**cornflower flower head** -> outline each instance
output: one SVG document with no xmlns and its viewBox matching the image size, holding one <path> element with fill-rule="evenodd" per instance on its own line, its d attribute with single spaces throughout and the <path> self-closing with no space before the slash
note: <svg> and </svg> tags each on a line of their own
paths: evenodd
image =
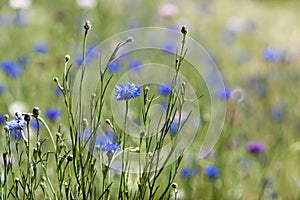
<svg viewBox="0 0 300 200">
<path fill-rule="evenodd" d="M 171 84 L 166 84 L 168 85 L 160 85 L 158 86 L 158 90 L 159 94 L 167 96 L 168 95 L 171 93 Z"/>
<path fill-rule="evenodd" d="M 33 48 L 36 53 L 43 54 L 47 53 L 49 49 L 48 44 L 44 42 L 39 42 L 33 45 L 35 46 Z"/>
<path fill-rule="evenodd" d="M 54 121 L 58 120 L 61 116 L 61 111 L 59 109 L 55 108 L 48 108 L 50 109 L 46 110 L 45 115 L 49 120 Z"/>
<path fill-rule="evenodd" d="M 8 122 L 6 122 L 6 124 L 8 128 L 11 132 L 13 131 L 22 130 L 25 124 L 26 126 L 27 122 L 24 120 L 24 116 L 20 115 L 22 114 L 16 113 L 16 117 L 12 120 Z"/>
<path fill-rule="evenodd" d="M 2 70 L 8 75 L 8 76 L 12 78 L 16 78 L 20 76 L 22 73 L 21 69 L 17 62 L 13 60 L 6 60 L 1 63 Z"/>
<path fill-rule="evenodd" d="M 257 141 L 250 141 L 252 142 L 248 142 L 246 146 L 247 151 L 250 153 L 255 154 L 259 154 L 264 152 L 265 150 L 265 144 L 261 142 Z"/>
<path fill-rule="evenodd" d="M 204 168 L 204 173 L 211 179 L 217 179 L 219 176 L 219 171 L 218 167 L 217 167 L 213 165 L 209 165 Z"/>
<path fill-rule="evenodd" d="M 126 100 L 126 101 L 130 99 L 134 98 L 138 96 L 140 96 L 141 92 L 140 86 L 137 85 L 133 83 L 128 82 L 124 84 L 118 84 L 115 88 L 116 93 L 115 96 L 118 101 L 122 100 Z"/>
</svg>

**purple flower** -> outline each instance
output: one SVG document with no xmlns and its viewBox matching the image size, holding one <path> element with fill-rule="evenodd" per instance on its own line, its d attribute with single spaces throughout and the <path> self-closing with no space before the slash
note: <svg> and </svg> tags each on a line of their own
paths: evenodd
<svg viewBox="0 0 300 200">
<path fill-rule="evenodd" d="M 33 48 L 36 53 L 43 54 L 47 53 L 49 49 L 48 44 L 44 42 L 39 42 L 33 45 L 35 46 Z"/>
<path fill-rule="evenodd" d="M 252 142 L 248 142 L 246 146 L 247 151 L 250 153 L 255 154 L 259 154 L 264 152 L 265 150 L 265 144 L 261 142 L 257 141 L 250 141 Z"/>
<path fill-rule="evenodd" d="M 104 134 L 106 135 L 96 136 L 95 147 L 98 146 L 100 146 L 100 149 L 103 151 L 114 151 L 120 148 L 120 144 L 116 143 L 117 142 L 112 142 L 112 140 L 110 140 L 114 138 L 109 138 L 109 137 L 113 136 L 109 134 Z"/>
<path fill-rule="evenodd" d="M 22 74 L 22 72 L 17 62 L 13 60 L 6 60 L 1 63 L 2 70 L 8 75 L 8 76 L 12 78 L 16 78 Z"/>
<path fill-rule="evenodd" d="M 164 95 L 165 95 L 165 96 L 170 94 L 171 92 L 171 84 L 166 84 L 168 85 L 160 85 L 158 86 L 158 90 L 159 94 Z"/>
<path fill-rule="evenodd" d="M 116 93 L 115 96 L 117 100 L 126 100 L 126 101 L 132 98 L 134 98 L 140 95 L 141 90 L 139 86 L 133 83 L 130 83 L 128 82 L 122 85 L 122 84 L 117 85 L 115 88 Z"/>
<path fill-rule="evenodd" d="M 24 127 L 27 123 L 24 119 L 24 117 L 20 114 L 16 113 L 16 117 L 12 120 L 8 122 L 6 122 L 6 124 L 11 132 L 14 131 L 21 130 L 23 129 L 23 125 Z"/>
<path fill-rule="evenodd" d="M 45 115 L 49 120 L 53 121 L 57 121 L 61 116 L 61 111 L 59 109 L 55 108 L 48 108 L 50 109 L 46 110 Z"/>
<path fill-rule="evenodd" d="M 215 179 L 219 177 L 219 171 L 218 167 L 217 167 L 213 165 L 209 165 L 204 168 L 204 173 L 211 179 Z"/>
</svg>

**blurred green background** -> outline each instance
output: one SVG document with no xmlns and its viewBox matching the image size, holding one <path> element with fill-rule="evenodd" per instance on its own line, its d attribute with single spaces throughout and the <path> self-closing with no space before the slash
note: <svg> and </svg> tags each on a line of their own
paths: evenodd
<svg viewBox="0 0 300 200">
<path fill-rule="evenodd" d="M 35 0 L 26 6 L 26 1 L 2 1 L 0 3 L 0 113 L 15 113 L 16 109 L 27 112 L 37 105 L 44 112 L 49 108 L 59 108 L 62 112 L 61 120 L 51 122 L 54 130 L 66 117 L 62 98 L 57 92 L 52 80 L 54 76 L 61 77 L 64 67 L 65 54 L 70 54 L 74 66 L 79 65 L 83 34 L 83 25 L 86 20 L 90 20 L 92 25 L 88 40 L 88 45 L 96 45 L 110 36 L 132 28 L 147 27 L 161 27 L 179 30 L 182 25 L 187 25 L 189 31 L 188 35 L 198 41 L 211 55 L 222 74 L 227 88 L 232 89 L 241 88 L 245 94 L 245 100 L 237 105 L 229 98 L 218 97 L 228 102 L 228 116 L 223 133 L 212 155 L 203 160 L 198 159 L 199 144 L 196 140 L 185 157 L 182 169 L 198 169 L 197 173 L 190 173 L 187 177 L 179 171 L 177 183 L 187 199 L 257 199 L 260 193 L 263 199 L 298 199 L 300 195 L 300 159 L 299 155 L 300 145 L 299 99 L 300 69 L 299 63 L 300 47 L 300 11 L 300 1 L 250 0 L 164 1 L 116 0 L 99 0 L 83 6 L 84 2 L 67 0 L 63 1 Z M 203 167 L 208 164 L 214 164 L 221 170 L 218 180 L 209 180 L 203 172 Z M 258 155 L 247 152 L 246 146 L 249 141 L 260 141 L 266 146 L 265 152 Z M 208 96 L 204 96 L 201 106 L 203 110 L 203 122 L 205 127 L 210 112 Z M 199 58 L 199 62 L 206 62 L 203 59 Z M 1 125 L 5 125 L 2 118 Z"/>
</svg>

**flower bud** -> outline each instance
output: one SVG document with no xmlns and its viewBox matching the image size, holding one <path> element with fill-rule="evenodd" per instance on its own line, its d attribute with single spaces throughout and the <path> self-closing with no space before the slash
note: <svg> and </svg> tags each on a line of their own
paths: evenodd
<svg viewBox="0 0 300 200">
<path fill-rule="evenodd" d="M 185 35 L 188 33 L 188 30 L 186 26 L 184 24 L 181 29 L 181 33 Z"/>
</svg>

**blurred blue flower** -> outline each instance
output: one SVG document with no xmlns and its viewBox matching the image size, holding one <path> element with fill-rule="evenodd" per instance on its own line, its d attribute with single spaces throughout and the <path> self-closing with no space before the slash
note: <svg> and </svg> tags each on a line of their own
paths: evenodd
<svg viewBox="0 0 300 200">
<path fill-rule="evenodd" d="M 18 10 L 15 14 L 13 21 L 15 25 L 19 26 L 23 26 L 28 24 L 29 21 L 28 16 L 26 13 L 19 11 Z"/>
<path fill-rule="evenodd" d="M 100 54 L 100 50 L 98 46 L 96 45 L 88 45 L 86 48 L 86 58 L 89 59 L 96 59 L 98 58 Z"/>
<path fill-rule="evenodd" d="M 134 60 L 130 62 L 128 66 L 128 69 L 131 70 L 135 70 L 139 68 L 139 67 L 143 65 L 143 62 L 139 60 Z"/>
<path fill-rule="evenodd" d="M 101 146 L 101 150 L 104 151 L 114 151 L 118 149 L 120 149 L 120 144 L 119 144 L 115 142 L 110 142 L 112 143 L 108 143 L 103 146 Z"/>
<path fill-rule="evenodd" d="M 21 55 L 19 56 L 18 56 L 17 60 L 18 64 L 22 67 L 24 67 L 28 64 L 29 58 L 27 55 Z"/>
<path fill-rule="evenodd" d="M 285 111 L 286 113 L 284 106 L 278 106 L 273 108 L 272 108 L 270 112 L 270 119 L 275 122 L 281 122 L 283 121 L 285 116 Z"/>
<path fill-rule="evenodd" d="M 43 54 L 47 53 L 49 49 L 48 44 L 44 42 L 38 42 L 34 44 L 33 48 L 36 53 Z"/>
<path fill-rule="evenodd" d="M 177 46 L 173 43 L 169 42 L 171 43 L 165 43 L 162 47 L 162 51 L 166 53 L 168 53 L 175 54 L 177 50 Z"/>
<path fill-rule="evenodd" d="M 82 63 L 83 65 L 83 60 L 81 55 L 76 55 L 74 61 L 75 59 L 75 63 L 77 67 L 81 67 Z"/>
<path fill-rule="evenodd" d="M 2 95 L 5 91 L 6 89 L 4 84 L 0 83 L 0 95 Z"/>
<path fill-rule="evenodd" d="M 3 113 L 0 113 L 0 126 L 2 123 L 3 125 L 5 121 L 4 114 Z"/>
<path fill-rule="evenodd" d="M 140 87 L 137 85 L 136 84 L 127 82 L 128 83 L 122 84 L 118 84 L 115 88 L 116 93 L 115 96 L 117 100 L 126 100 L 126 101 L 132 98 L 134 98 L 140 95 L 141 91 Z"/>
<path fill-rule="evenodd" d="M 202 54 L 201 53 L 200 59 L 204 65 L 209 66 L 215 66 L 217 62 L 215 55 L 211 52 L 206 52 Z"/>
<path fill-rule="evenodd" d="M 284 56 L 283 51 L 281 51 L 277 49 L 270 47 L 264 47 L 262 50 L 262 56 L 265 61 L 272 62 L 277 62 L 282 60 Z"/>
<path fill-rule="evenodd" d="M 179 124 L 177 123 L 172 123 L 170 129 L 171 133 L 173 133 L 173 134 L 178 132 L 179 126 Z"/>
<path fill-rule="evenodd" d="M 56 121 L 57 120 L 61 117 L 61 111 L 59 109 L 55 108 L 50 108 L 46 110 L 45 114 L 46 118 L 47 118 L 52 121 Z"/>
<path fill-rule="evenodd" d="M 236 38 L 236 33 L 232 31 L 225 28 L 222 32 L 221 35 L 221 40 L 226 44 L 230 44 L 234 42 Z"/>
<path fill-rule="evenodd" d="M 114 151 L 120 148 L 120 145 L 118 143 L 114 142 L 111 141 L 113 140 L 109 140 L 111 139 L 108 137 L 112 135 L 104 135 L 99 136 L 100 135 L 96 136 L 95 144 L 95 148 L 96 146 L 100 146 L 100 149 L 103 151 Z"/>
<path fill-rule="evenodd" d="M 108 71 L 112 73 L 116 73 L 120 71 L 121 69 L 121 64 L 119 62 L 115 61 L 113 61 L 108 67 Z"/>
<path fill-rule="evenodd" d="M 216 96 L 221 99 L 230 99 L 231 95 L 231 89 L 227 88 L 222 89 L 224 88 L 221 89 L 216 92 Z"/>
<path fill-rule="evenodd" d="M 106 132 L 105 135 L 110 141 L 112 141 L 116 140 L 116 136 L 115 132 L 111 131 L 110 132 Z"/>
<path fill-rule="evenodd" d="M 62 96 L 63 94 L 61 90 L 57 87 L 55 87 L 54 90 L 54 94 L 58 97 Z"/>
<path fill-rule="evenodd" d="M 215 179 L 219 177 L 219 171 L 218 167 L 217 167 L 213 165 L 209 165 L 204 168 L 204 173 L 211 179 Z"/>
<path fill-rule="evenodd" d="M 168 85 L 159 85 L 158 88 L 158 93 L 162 95 L 166 95 L 165 96 L 170 94 L 171 92 L 171 84 L 166 84 Z"/>
<path fill-rule="evenodd" d="M 248 142 L 246 146 L 247 151 L 250 153 L 255 154 L 259 154 L 264 152 L 265 150 L 265 144 L 261 142 L 257 141 L 250 141 L 252 142 Z"/>
<path fill-rule="evenodd" d="M 181 177 L 185 179 L 190 177 L 191 175 L 191 169 L 186 167 L 184 167 L 183 169 L 182 167 L 181 173 Z"/>
<path fill-rule="evenodd" d="M 30 123 L 30 127 L 35 130 L 37 130 L 38 128 L 38 124 L 39 126 L 39 130 L 40 130 L 44 127 L 43 126 L 41 122 L 37 123 L 38 122 L 34 119 L 35 120 L 31 120 Z"/>
<path fill-rule="evenodd" d="M 183 169 L 182 167 L 181 173 L 181 177 L 185 179 L 190 177 L 198 175 L 199 171 L 198 168 L 194 167 L 193 168 L 185 167 Z"/>
<path fill-rule="evenodd" d="M 12 120 L 8 122 L 6 122 L 6 124 L 11 132 L 14 131 L 18 130 L 22 130 L 23 129 L 23 125 L 24 127 L 27 123 L 24 119 L 24 117 L 20 114 L 17 113 L 15 118 Z"/>
<path fill-rule="evenodd" d="M 263 81 L 256 77 L 251 77 L 249 81 L 249 86 L 253 91 L 255 97 L 257 98 L 261 98 L 265 97 L 266 93 L 266 87 Z"/>
<path fill-rule="evenodd" d="M 6 61 L 2 61 L 1 65 L 2 69 L 8 76 L 12 78 L 16 78 L 22 74 L 22 69 L 21 71 L 20 67 L 16 61 L 12 60 L 4 60 Z"/>
<path fill-rule="evenodd" d="M 0 13 L 0 28 L 5 28 L 9 26 L 11 21 L 10 18 L 10 16 L 6 13 Z"/>
</svg>

